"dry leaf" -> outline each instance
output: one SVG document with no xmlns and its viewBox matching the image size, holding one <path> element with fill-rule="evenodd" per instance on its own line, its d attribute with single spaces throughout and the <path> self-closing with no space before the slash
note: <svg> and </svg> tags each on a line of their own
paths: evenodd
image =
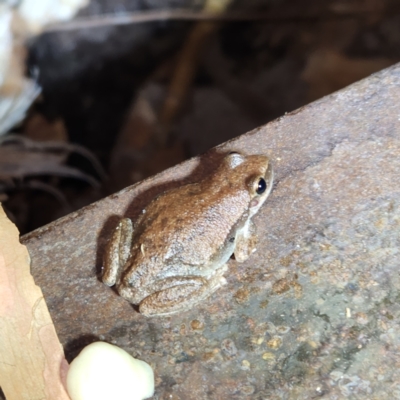
<svg viewBox="0 0 400 400">
<path fill-rule="evenodd" d="M 81 179 L 92 185 L 94 187 L 99 186 L 99 182 L 91 176 L 71 166 L 65 165 L 68 155 L 74 152 L 81 155 L 89 160 L 101 178 L 105 179 L 105 174 L 100 164 L 96 158 L 92 153 L 81 146 L 56 141 L 42 142 L 33 141 L 21 136 L 13 135 L 9 135 L 0 141 L 0 180 L 21 179 L 27 177 L 37 176 L 42 175 L 67 177 Z"/>
<path fill-rule="evenodd" d="M 30 272 L 30 259 L 26 247 L 20 244 L 18 231 L 14 224 L 8 219 L 0 205 L 0 356 L 0 385 L 5 395 L 7 400 L 26 399 L 69 399 L 62 382 L 61 374 L 65 372 L 68 367 L 50 315 L 47 308 L 41 289 L 36 285 Z"/>
</svg>

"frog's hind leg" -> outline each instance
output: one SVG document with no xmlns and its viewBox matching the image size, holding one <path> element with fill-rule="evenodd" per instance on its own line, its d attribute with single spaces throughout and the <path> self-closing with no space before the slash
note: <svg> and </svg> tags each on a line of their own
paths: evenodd
<svg viewBox="0 0 400 400">
<path fill-rule="evenodd" d="M 130 252 L 133 230 L 133 225 L 131 220 L 127 218 L 123 218 L 115 229 L 112 236 L 105 249 L 105 255 L 103 263 L 103 272 L 102 279 L 105 284 L 112 287 L 116 282 L 129 256 Z"/>
<path fill-rule="evenodd" d="M 164 279 L 162 283 L 163 287 L 149 295 L 140 302 L 139 311 L 146 316 L 160 316 L 172 314 L 190 309 L 193 306 L 205 299 L 221 286 L 227 281 L 218 273 L 207 279 L 203 277 L 196 276 L 182 277 L 176 277 Z"/>
</svg>

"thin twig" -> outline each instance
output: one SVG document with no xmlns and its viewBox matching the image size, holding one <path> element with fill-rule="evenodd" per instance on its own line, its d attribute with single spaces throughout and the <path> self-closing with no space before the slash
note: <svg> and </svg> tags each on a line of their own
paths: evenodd
<svg viewBox="0 0 400 400">
<path fill-rule="evenodd" d="M 45 32 L 74 30 L 100 27 L 111 25 L 126 25 L 131 24 L 170 20 L 209 21 L 260 21 L 272 23 L 293 22 L 306 22 L 323 19 L 354 18 L 364 15 L 372 15 L 378 12 L 382 12 L 382 9 L 378 9 L 365 7 L 350 11 L 340 10 L 332 10 L 322 13 L 307 13 L 300 15 L 291 15 L 287 11 L 278 13 L 276 12 L 237 12 L 231 11 L 221 14 L 180 9 L 168 10 L 153 10 L 119 14 L 107 14 L 84 18 L 78 18 L 71 21 L 48 25 L 44 29 Z"/>
<path fill-rule="evenodd" d="M 17 135 L 8 135 L 0 138 L 0 145 L 6 145 L 13 142 L 19 143 L 29 149 L 37 150 L 42 151 L 61 151 L 69 153 L 77 153 L 88 160 L 92 165 L 96 172 L 99 176 L 102 181 L 106 180 L 107 176 L 101 164 L 95 155 L 89 150 L 82 146 L 75 144 L 56 141 L 35 141 L 23 136 Z"/>
<path fill-rule="evenodd" d="M 27 189 L 43 191 L 53 196 L 60 204 L 65 212 L 72 212 L 72 206 L 68 201 L 66 197 L 62 192 L 62 191 L 51 185 L 41 181 L 37 180 L 30 180 L 32 181 L 27 181 L 22 184 L 22 188 Z"/>
</svg>

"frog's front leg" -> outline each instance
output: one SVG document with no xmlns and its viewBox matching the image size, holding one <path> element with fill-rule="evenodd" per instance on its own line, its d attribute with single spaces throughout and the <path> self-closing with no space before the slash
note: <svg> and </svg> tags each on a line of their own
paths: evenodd
<svg viewBox="0 0 400 400">
<path fill-rule="evenodd" d="M 250 255 L 256 251 L 256 247 L 258 240 L 256 233 L 256 229 L 254 224 L 250 219 L 246 224 L 241 230 L 237 232 L 235 240 L 235 246 L 234 253 L 235 259 L 239 262 L 243 262 L 248 259 Z"/>
<path fill-rule="evenodd" d="M 105 253 L 102 279 L 105 284 L 112 287 L 117 281 L 125 264 L 127 261 L 130 254 L 133 230 L 133 226 L 132 221 L 128 218 L 123 218 L 115 229 L 113 234 L 105 249 Z"/>
<path fill-rule="evenodd" d="M 152 287 L 152 292 L 139 303 L 139 311 L 146 316 L 158 316 L 171 314 L 189 309 L 194 305 L 199 303 L 210 295 L 221 286 L 225 284 L 226 280 L 222 275 L 226 269 L 225 266 L 216 271 L 215 274 L 208 278 L 197 276 L 179 277 L 181 276 L 167 278 L 155 283 Z M 120 293 L 123 297 L 127 298 L 126 293 Z M 125 288 L 124 291 L 130 290 Z"/>
</svg>

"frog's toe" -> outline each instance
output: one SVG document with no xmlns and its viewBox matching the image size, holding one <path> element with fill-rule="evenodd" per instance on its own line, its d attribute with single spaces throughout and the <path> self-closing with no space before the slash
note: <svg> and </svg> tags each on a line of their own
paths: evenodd
<svg viewBox="0 0 400 400">
<path fill-rule="evenodd" d="M 222 286 L 227 284 L 227 281 L 222 275 L 219 280 L 219 284 Z"/>
<path fill-rule="evenodd" d="M 228 264 L 223 265 L 219 270 L 222 272 L 220 273 L 225 273 L 228 269 Z"/>
<path fill-rule="evenodd" d="M 212 276 L 219 277 L 217 276 L 222 276 L 228 269 L 228 264 L 225 264 L 221 266 L 217 269 L 213 271 Z"/>
<path fill-rule="evenodd" d="M 143 298 L 143 294 L 133 288 L 127 287 L 119 287 L 118 290 L 119 295 L 123 298 L 131 303 L 136 305 L 140 303 L 141 299 Z"/>
</svg>

